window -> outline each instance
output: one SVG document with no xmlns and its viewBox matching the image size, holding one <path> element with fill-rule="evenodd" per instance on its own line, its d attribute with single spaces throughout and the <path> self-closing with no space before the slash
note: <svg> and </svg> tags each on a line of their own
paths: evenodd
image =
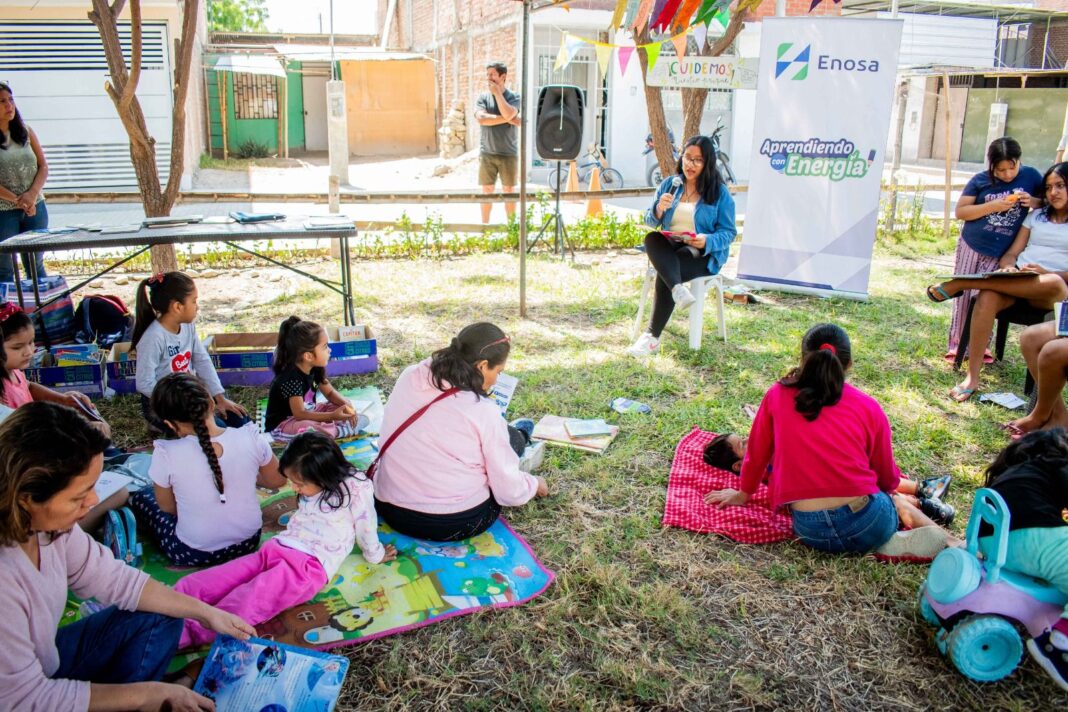
<svg viewBox="0 0 1068 712">
<path fill-rule="evenodd" d="M 277 78 L 270 75 L 263 75 L 244 73 L 233 73 L 234 110 L 236 119 L 278 119 L 278 101 Z"/>
</svg>

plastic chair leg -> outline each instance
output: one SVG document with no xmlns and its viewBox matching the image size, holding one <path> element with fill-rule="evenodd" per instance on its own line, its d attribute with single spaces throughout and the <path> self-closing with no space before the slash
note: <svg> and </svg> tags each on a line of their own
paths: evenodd
<svg viewBox="0 0 1068 712">
<path fill-rule="evenodd" d="M 707 292 L 708 280 L 704 279 L 697 279 L 690 282 L 691 292 L 696 300 L 689 310 L 689 345 L 692 350 L 699 350 L 701 347 L 703 331 L 703 320 L 705 300 Z"/>
</svg>

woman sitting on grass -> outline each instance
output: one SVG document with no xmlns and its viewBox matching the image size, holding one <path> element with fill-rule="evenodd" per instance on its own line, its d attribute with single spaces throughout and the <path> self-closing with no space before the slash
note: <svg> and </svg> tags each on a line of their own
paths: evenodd
<svg viewBox="0 0 1068 712">
<path fill-rule="evenodd" d="M 852 364 L 850 340 L 844 330 L 830 323 L 811 327 L 801 342 L 801 364 L 770 388 L 757 411 L 741 470 L 740 490 L 728 489 L 710 492 L 705 501 L 722 506 L 745 504 L 767 474 L 773 506 L 790 506 L 794 532 L 802 543 L 819 550 L 835 553 L 864 553 L 875 551 L 886 558 L 906 560 L 930 559 L 954 539 L 896 492 L 902 478 L 893 457 L 890 427 L 884 411 L 874 399 L 846 382 L 846 373 Z M 900 522 L 911 529 L 897 534 Z"/>
<path fill-rule="evenodd" d="M 374 481 L 377 513 L 396 531 L 413 537 L 437 541 L 457 541 L 485 532 L 497 519 L 503 506 L 520 506 L 535 497 L 549 494 L 545 479 L 519 470 L 519 456 L 526 446 L 527 436 L 506 423 L 496 403 L 487 396 L 507 362 L 510 349 L 509 338 L 494 324 L 478 323 L 467 326 L 448 345 L 426 360 L 409 367 L 400 375 L 386 405 L 380 436 L 380 448 L 396 436 L 396 441 L 382 451 Z"/>
<path fill-rule="evenodd" d="M 185 617 L 192 619 L 216 632 L 246 639 L 256 631 L 240 618 L 175 591 L 115 559 L 111 552 L 86 534 L 76 523 L 98 502 L 93 489 L 101 473 L 107 438 L 71 409 L 53 403 L 33 402 L 20 407 L 0 425 L 0 611 L 0 650 L 0 708 L 7 710 L 211 710 L 211 701 L 180 685 L 159 683 L 176 650 Z M 59 628 L 59 624 L 69 593 L 85 599 L 92 598 L 110 607 Z"/>
<path fill-rule="evenodd" d="M 1052 309 L 1055 303 L 1068 298 L 1068 222 L 1068 163 L 1059 163 L 1048 169 L 1044 177 L 1045 207 L 1029 214 L 1012 244 L 998 262 L 1000 272 L 1014 273 L 1022 271 L 1037 273 L 1034 277 L 996 276 L 980 279 L 956 279 L 927 287 L 927 295 L 932 301 L 940 302 L 959 297 L 967 290 L 979 290 L 972 314 L 968 347 L 970 354 L 981 354 L 989 341 L 997 314 L 1021 299 L 1040 309 Z M 981 358 L 969 358 L 967 376 L 949 392 L 950 397 L 958 402 L 965 402 L 978 390 L 983 362 Z"/>
</svg>

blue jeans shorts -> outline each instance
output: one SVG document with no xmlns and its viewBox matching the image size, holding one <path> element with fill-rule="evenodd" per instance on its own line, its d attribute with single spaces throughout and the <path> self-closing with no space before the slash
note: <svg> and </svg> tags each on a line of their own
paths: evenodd
<svg viewBox="0 0 1068 712">
<path fill-rule="evenodd" d="M 832 553 L 867 553 L 877 548 L 889 540 L 899 527 L 898 517 L 892 500 L 888 494 L 880 492 L 867 496 L 869 501 L 856 511 L 852 510 L 857 505 L 845 505 L 832 509 L 807 512 L 794 510 L 792 514 L 794 532 L 802 543 L 815 549 Z"/>
</svg>

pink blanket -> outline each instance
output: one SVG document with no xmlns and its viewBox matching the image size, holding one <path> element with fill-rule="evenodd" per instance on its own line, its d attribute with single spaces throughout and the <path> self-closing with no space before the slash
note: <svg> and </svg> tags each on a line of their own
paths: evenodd
<svg viewBox="0 0 1068 712">
<path fill-rule="evenodd" d="M 793 538 L 791 516 L 771 510 L 768 488 L 762 484 L 746 506 L 719 508 L 704 503 L 704 497 L 709 491 L 728 488 L 738 488 L 740 480 L 736 474 L 708 466 L 703 459 L 703 449 L 716 435 L 695 428 L 678 443 L 671 469 L 662 524 L 704 533 L 720 534 L 741 543 L 756 544 L 772 543 Z"/>
</svg>

